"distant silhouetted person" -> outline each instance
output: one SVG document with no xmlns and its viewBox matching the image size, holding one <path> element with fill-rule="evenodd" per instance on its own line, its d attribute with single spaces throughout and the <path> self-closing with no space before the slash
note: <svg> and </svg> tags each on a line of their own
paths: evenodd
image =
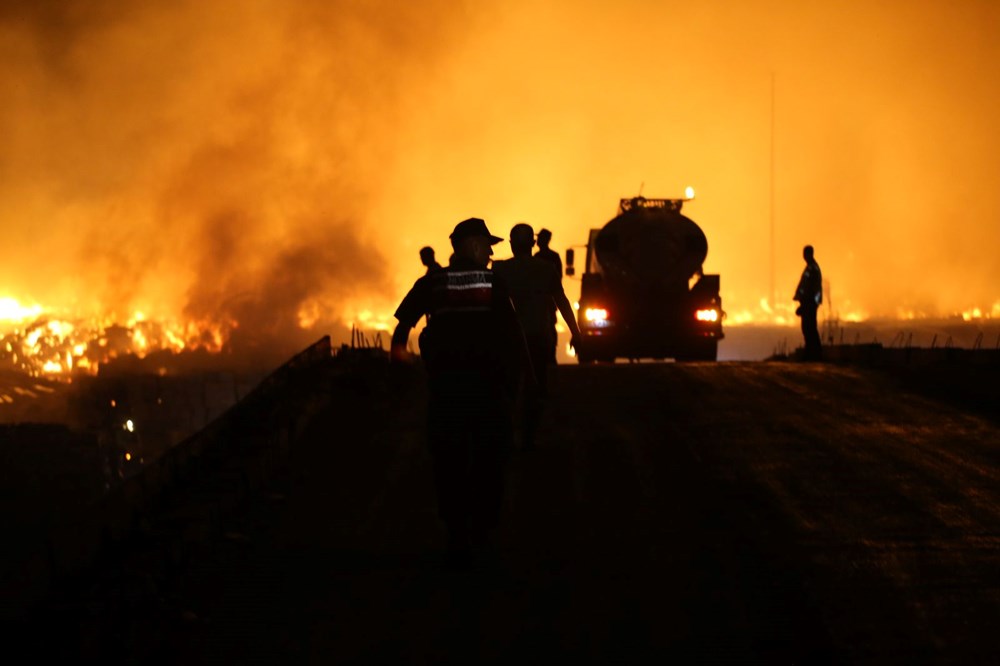
<svg viewBox="0 0 1000 666">
<path fill-rule="evenodd" d="M 503 240 L 490 234 L 483 219 L 471 218 L 458 224 L 450 237 L 455 252 L 449 266 L 419 278 L 394 313 L 399 322 L 392 337 L 391 356 L 395 364 L 409 359 L 406 349 L 409 332 L 424 315 L 428 316 L 425 346 L 422 350 L 428 378 L 428 439 L 440 515 L 448 530 L 451 562 L 459 565 L 467 563 L 498 523 L 502 503 L 505 467 L 512 441 L 512 404 L 522 364 L 528 361 L 524 341 L 507 289 L 487 267 L 493 252 L 491 246 Z"/>
<path fill-rule="evenodd" d="M 535 241 L 532 227 L 521 222 L 511 229 L 510 242 L 514 258 L 493 263 L 493 269 L 506 283 L 524 334 L 536 381 L 526 376 L 522 396 L 522 432 L 524 449 L 533 448 L 536 433 L 547 396 L 549 366 L 555 363 L 556 332 L 553 320 L 555 309 L 560 311 L 571 331 L 571 344 L 578 345 L 580 333 L 572 307 L 563 289 L 559 270 L 539 254 L 531 255 Z"/>
<path fill-rule="evenodd" d="M 537 239 L 538 250 L 535 255 L 553 264 L 555 267 L 561 279 L 562 273 L 562 261 L 559 253 L 551 249 L 550 246 L 552 235 L 551 231 L 543 228 L 538 232 Z"/>
<path fill-rule="evenodd" d="M 563 272 L 562 261 L 558 252 L 556 252 L 549 247 L 552 235 L 551 231 L 543 228 L 537 233 L 537 240 L 538 250 L 534 255 L 552 264 L 557 271 L 561 283 Z M 556 311 L 556 306 L 550 307 L 550 322 L 554 328 L 557 322 Z M 554 338 L 551 355 L 551 363 L 556 363 L 557 342 Z"/>
<path fill-rule="evenodd" d="M 809 360 L 820 360 L 822 356 L 820 336 L 818 331 L 817 316 L 818 309 L 822 302 L 822 277 L 820 268 L 814 257 L 814 248 L 810 245 L 806 245 L 803 250 L 803 257 L 806 263 L 795 293 L 794 300 L 800 302 L 795 314 L 801 317 L 801 327 L 804 338 L 804 359 Z"/>
<path fill-rule="evenodd" d="M 420 251 L 420 256 L 421 262 L 427 269 L 425 274 L 429 274 L 433 271 L 441 269 L 441 265 L 436 261 L 434 249 L 428 246 L 424 246 Z"/>
</svg>

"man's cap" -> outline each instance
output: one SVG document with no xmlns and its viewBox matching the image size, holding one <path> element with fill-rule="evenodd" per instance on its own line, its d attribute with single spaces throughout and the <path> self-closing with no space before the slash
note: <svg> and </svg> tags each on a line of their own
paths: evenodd
<svg viewBox="0 0 1000 666">
<path fill-rule="evenodd" d="M 530 245 L 534 244 L 534 231 L 532 227 L 525 223 L 518 223 L 511 228 L 510 235 L 510 241 L 512 245 L 520 244 L 521 245 Z"/>
<path fill-rule="evenodd" d="M 485 221 L 479 218 L 469 218 L 457 224 L 449 238 L 454 242 L 457 242 L 468 237 L 479 236 L 484 236 L 488 237 L 491 245 L 499 243 L 504 240 L 491 234 L 486 225 Z"/>
<path fill-rule="evenodd" d="M 538 236 L 541 237 L 546 236 L 551 237 L 552 233 L 548 229 L 544 228 L 543 228 L 538 232 Z"/>
</svg>

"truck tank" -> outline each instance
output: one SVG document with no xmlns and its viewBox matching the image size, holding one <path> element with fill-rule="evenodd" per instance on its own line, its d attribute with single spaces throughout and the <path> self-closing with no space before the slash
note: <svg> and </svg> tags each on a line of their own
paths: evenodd
<svg viewBox="0 0 1000 666">
<path fill-rule="evenodd" d="M 644 286 L 670 290 L 681 288 L 686 290 L 690 279 L 701 272 L 702 264 L 707 256 L 708 246 L 705 234 L 695 222 L 670 207 L 648 207 L 629 199 L 628 208 L 606 224 L 595 237 L 595 257 L 609 285 L 618 284 L 625 288 Z"/>
<path fill-rule="evenodd" d="M 578 321 L 582 334 L 577 356 L 580 362 L 611 361 L 617 358 L 674 358 L 678 360 L 716 360 L 718 340 L 722 338 L 722 313 L 718 275 L 705 275 L 702 268 L 708 252 L 707 238 L 700 226 L 680 212 L 685 199 L 621 199 L 618 214 L 601 228 L 592 230 L 587 248 L 587 264 L 582 279 Z"/>
</svg>

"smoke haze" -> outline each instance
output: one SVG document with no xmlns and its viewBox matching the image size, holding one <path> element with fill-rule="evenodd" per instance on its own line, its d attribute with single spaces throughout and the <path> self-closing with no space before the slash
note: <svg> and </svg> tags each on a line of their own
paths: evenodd
<svg viewBox="0 0 1000 666">
<path fill-rule="evenodd" d="M 417 118 L 401 188 L 410 193 L 418 218 L 456 219 L 474 209 L 503 231 L 520 218 L 553 230 L 557 247 L 586 242 L 586 230 L 608 221 L 622 195 L 681 196 L 685 185 L 694 185 L 698 198 L 684 208 L 706 231 L 710 248 L 705 270 L 721 273 L 726 310 L 759 312 L 762 297 L 791 310 L 791 295 L 802 267 L 801 246 L 813 243 L 839 311 L 869 316 L 948 315 L 977 306 L 1000 316 L 1000 265 L 993 256 L 1000 231 L 992 193 L 1000 175 L 1000 139 L 991 118 L 1000 90 L 1000 48 L 992 37 L 1000 26 L 1000 8 L 993 3 L 827 2 L 793 7 L 784 2 L 716 2 L 693 3 L 601 2 L 523 3 L 511 9 L 444 64 L 448 85 L 436 87 Z M 444 187 L 449 195 L 432 199 L 420 194 Z M 770 246 L 773 184 L 774 268 Z"/>
<path fill-rule="evenodd" d="M 470 215 L 484 217 L 499 236 L 520 220 L 553 230 L 556 249 L 585 242 L 587 230 L 609 220 L 622 196 L 673 197 L 692 184 L 699 197 L 684 208 L 710 239 L 706 271 L 721 273 L 725 309 L 762 317 L 761 298 L 788 308 L 806 242 L 814 245 L 838 311 L 872 316 L 947 315 L 977 307 L 1000 317 L 1000 266 L 994 257 L 1000 234 L 994 191 L 1000 175 L 1000 137 L 993 127 L 1000 87 L 1000 6 L 986 0 L 954 2 L 821 2 L 799 7 L 773 1 L 641 2 L 571 1 L 491 3 L 237 0 L 223 3 L 51 1 L 0 5 L 0 295 L 122 318 L 139 309 L 151 316 L 232 323 L 234 338 L 254 347 L 279 338 L 292 345 L 356 321 L 386 322 L 399 299 L 421 270 L 416 251 L 430 243 L 444 260 L 451 226 Z"/>
</svg>

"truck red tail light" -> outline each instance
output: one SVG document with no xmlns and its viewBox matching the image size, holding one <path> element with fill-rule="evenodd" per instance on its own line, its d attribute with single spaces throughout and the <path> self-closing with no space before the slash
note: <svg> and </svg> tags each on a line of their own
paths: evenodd
<svg viewBox="0 0 1000 666">
<path fill-rule="evenodd" d="M 719 319 L 719 311 L 715 309 L 700 309 L 695 312 L 695 317 L 698 321 L 705 322 L 717 322 Z"/>
</svg>

